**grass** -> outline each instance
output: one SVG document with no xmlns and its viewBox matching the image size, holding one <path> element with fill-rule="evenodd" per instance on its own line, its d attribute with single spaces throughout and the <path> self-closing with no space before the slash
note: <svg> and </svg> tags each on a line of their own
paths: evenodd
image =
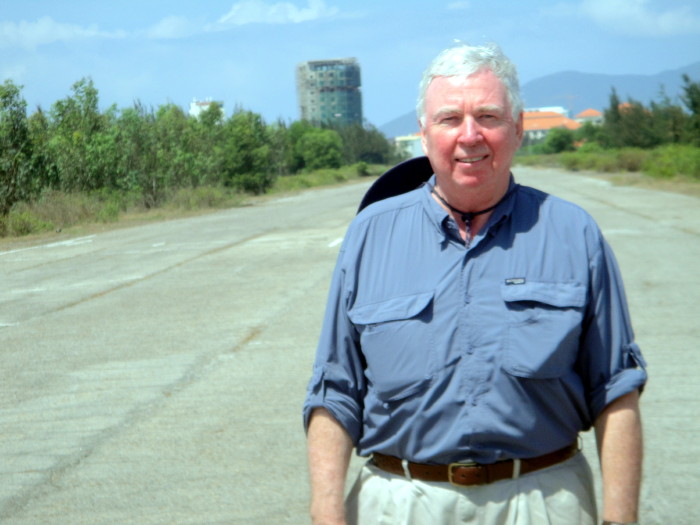
<svg viewBox="0 0 700 525">
<path fill-rule="evenodd" d="M 17 203 L 6 217 L 0 217 L 0 239 L 10 240 L 20 238 L 43 238 L 50 234 L 70 229 L 82 232 L 100 231 L 109 228 L 128 226 L 149 221 L 164 220 L 203 213 L 213 210 L 241 206 L 257 197 L 224 187 L 203 186 L 195 188 L 183 188 L 172 192 L 161 206 L 156 208 L 146 207 L 140 194 L 111 191 L 100 191 L 89 193 L 67 193 L 48 190 L 33 203 Z M 371 166 L 361 163 L 356 165 L 278 177 L 266 196 L 300 191 L 308 188 L 333 185 L 384 173 L 386 166 Z"/>
<path fill-rule="evenodd" d="M 324 169 L 287 176 L 278 177 L 269 193 L 281 193 L 292 192 L 315 187 L 334 185 L 375 175 L 379 175 L 388 169 L 388 166 L 371 166 L 364 163 L 359 163 L 351 166 L 347 166 L 336 169 Z"/>
<path fill-rule="evenodd" d="M 83 233 L 205 213 L 211 210 L 240 206 L 258 198 L 301 191 L 313 187 L 328 186 L 360 180 L 369 176 L 378 176 L 389 167 L 360 163 L 336 169 L 326 169 L 278 177 L 273 186 L 264 196 L 256 197 L 227 188 L 206 186 L 180 189 L 170 194 L 161 207 L 148 209 L 138 193 L 100 191 L 87 194 L 72 194 L 53 191 L 46 192 L 34 202 L 16 204 L 7 216 L 0 218 L 0 241 L 24 238 L 28 240 L 42 239 L 54 232 L 68 230 Z M 659 190 L 676 192 L 700 197 L 700 149 L 680 146 L 666 146 L 649 151 L 631 149 L 612 151 L 603 150 L 571 152 L 552 155 L 518 155 L 515 163 L 524 165 L 562 168 L 592 176 L 605 178 L 615 184 L 632 185 Z"/>
<path fill-rule="evenodd" d="M 700 148 L 690 146 L 668 145 L 649 150 L 630 148 L 615 150 L 582 147 L 579 151 L 547 155 L 521 154 L 516 157 L 516 164 L 539 167 L 554 167 L 576 172 L 583 172 L 591 176 L 606 178 L 616 185 L 633 185 L 653 189 L 700 196 Z"/>
</svg>

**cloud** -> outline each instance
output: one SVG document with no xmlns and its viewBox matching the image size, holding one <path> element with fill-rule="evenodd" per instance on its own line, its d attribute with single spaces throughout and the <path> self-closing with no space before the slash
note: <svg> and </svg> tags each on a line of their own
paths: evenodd
<svg viewBox="0 0 700 525">
<path fill-rule="evenodd" d="M 77 25 L 57 22 L 49 17 L 43 17 L 34 22 L 0 22 L 0 48 L 21 47 L 27 49 L 33 49 L 37 47 L 59 41 L 65 41 L 94 38 L 122 38 L 126 36 L 123 31 L 111 32 L 102 31 L 95 25 L 85 27 Z"/>
<path fill-rule="evenodd" d="M 175 39 L 190 36 L 201 31 L 201 27 L 194 24 L 188 18 L 181 16 L 169 16 L 164 18 L 147 30 L 146 34 L 149 38 L 158 39 Z"/>
<path fill-rule="evenodd" d="M 238 26 L 256 23 L 269 24 L 295 24 L 333 16 L 338 13 L 338 9 L 333 7 L 327 7 L 324 0 L 308 0 L 307 7 L 298 7 L 290 2 L 267 3 L 262 0 L 244 0 L 233 5 L 230 11 L 219 19 L 217 24 L 218 28 L 234 25 Z"/>
<path fill-rule="evenodd" d="M 664 10 L 652 8 L 650 0 L 584 0 L 580 5 L 580 12 L 598 24 L 615 32 L 633 36 L 657 37 L 690 34 L 700 34 L 700 17 L 688 6 Z"/>
<path fill-rule="evenodd" d="M 20 83 L 24 81 L 24 79 L 28 72 L 28 67 L 24 64 L 14 64 L 8 65 L 0 69 L 0 79 L 10 79 L 16 83 Z"/>
<path fill-rule="evenodd" d="M 465 10 L 470 9 L 471 5 L 469 1 L 452 1 L 447 4 L 447 9 L 450 10 Z"/>
</svg>

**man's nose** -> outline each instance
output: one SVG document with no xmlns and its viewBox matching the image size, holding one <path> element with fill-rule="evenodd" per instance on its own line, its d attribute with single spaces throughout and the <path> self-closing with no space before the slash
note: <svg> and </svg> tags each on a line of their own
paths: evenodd
<svg viewBox="0 0 700 525">
<path fill-rule="evenodd" d="M 475 119 L 471 117 L 466 117 L 461 124 L 459 138 L 459 142 L 467 145 L 471 145 L 479 142 L 482 137 L 480 127 Z"/>
</svg>

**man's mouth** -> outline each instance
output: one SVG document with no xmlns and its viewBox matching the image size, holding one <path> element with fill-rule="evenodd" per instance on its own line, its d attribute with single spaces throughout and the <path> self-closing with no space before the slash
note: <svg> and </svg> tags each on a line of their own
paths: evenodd
<svg viewBox="0 0 700 525">
<path fill-rule="evenodd" d="M 486 155 L 484 155 L 480 156 L 466 157 L 457 159 L 457 162 L 462 163 L 469 164 L 477 162 L 482 160 L 486 158 Z"/>
</svg>

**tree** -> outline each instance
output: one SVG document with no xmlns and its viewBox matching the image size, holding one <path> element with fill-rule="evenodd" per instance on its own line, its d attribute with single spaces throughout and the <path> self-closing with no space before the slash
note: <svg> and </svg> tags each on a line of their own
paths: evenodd
<svg viewBox="0 0 700 525">
<path fill-rule="evenodd" d="M 605 113 L 605 119 L 603 139 L 605 146 L 617 148 L 626 147 L 651 148 L 661 143 L 652 113 L 639 102 L 631 99 L 625 103 L 621 103 L 614 88 L 611 93 L 609 106 Z"/>
<path fill-rule="evenodd" d="M 171 103 L 159 107 L 153 120 L 155 139 L 156 161 L 162 174 L 162 184 L 167 188 L 187 186 L 196 187 L 212 181 L 212 172 L 219 172 L 214 166 L 218 166 L 214 153 L 213 135 L 219 132 L 221 113 L 218 104 L 211 106 L 196 119 L 188 116 L 180 107 Z"/>
<path fill-rule="evenodd" d="M 119 185 L 122 189 L 130 191 L 138 191 L 142 194 L 143 203 L 146 208 L 157 206 L 165 195 L 165 176 L 159 164 L 158 151 L 158 142 L 156 134 L 155 115 L 137 101 L 133 106 L 122 111 L 117 122 L 118 131 L 117 135 L 122 155 L 118 165 L 118 177 Z"/>
<path fill-rule="evenodd" d="M 393 154 L 393 147 L 387 139 L 379 130 L 372 126 L 362 126 L 358 124 L 350 124 L 352 125 L 340 126 L 333 128 L 341 137 L 343 144 L 343 153 L 345 164 L 353 164 L 359 162 L 364 162 L 378 164 L 391 162 Z"/>
<path fill-rule="evenodd" d="M 700 147 L 700 82 L 692 82 L 688 75 L 683 75 L 684 84 L 683 89 L 684 93 L 681 98 L 683 102 L 691 114 L 689 120 L 688 126 L 689 132 L 689 142 Z"/>
<path fill-rule="evenodd" d="M 596 143 L 599 145 L 604 141 L 604 130 L 603 126 L 595 124 L 589 121 L 582 123 L 582 126 L 575 131 L 575 140 L 580 141 L 587 144 Z"/>
<path fill-rule="evenodd" d="M 10 80 L 6 80 L 4 84 L 0 85 L 0 215 L 6 215 L 13 205 L 29 195 L 31 182 L 31 160 L 32 152 L 29 135 L 26 111 L 26 102 L 21 96 L 21 89 Z"/>
<path fill-rule="evenodd" d="M 37 195 L 44 189 L 49 188 L 59 188 L 59 180 L 58 169 L 54 160 L 50 147 L 51 134 L 50 129 L 50 122 L 45 112 L 40 107 L 28 118 L 28 123 L 29 139 L 32 145 L 32 153 L 31 174 L 32 185 L 31 192 L 32 196 Z"/>
<path fill-rule="evenodd" d="M 103 120 L 98 107 L 98 92 L 91 79 L 83 78 L 72 86 L 73 95 L 55 103 L 51 108 L 52 126 L 51 148 L 59 170 L 61 188 L 67 191 L 79 190 L 91 190 L 103 187 L 108 177 L 104 166 L 94 163 L 100 156 L 97 136 L 103 129 Z"/>
<path fill-rule="evenodd" d="M 667 95 L 663 94 L 660 101 L 651 103 L 651 113 L 654 131 L 655 135 L 662 144 L 685 142 L 687 137 L 687 125 L 688 117 L 679 106 L 673 104 Z"/>
<path fill-rule="evenodd" d="M 270 155 L 270 159 L 272 171 L 276 176 L 280 176 L 289 174 L 291 170 L 291 161 L 293 153 L 293 149 L 289 129 L 286 123 L 280 118 L 275 124 L 269 125 L 267 134 L 271 150 Z"/>
<path fill-rule="evenodd" d="M 290 147 L 288 163 L 291 173 L 296 173 L 303 169 L 305 164 L 303 154 L 301 150 L 300 142 L 303 136 L 308 132 L 312 132 L 316 129 L 312 124 L 307 121 L 294 121 L 289 127 L 288 132 L 288 138 Z"/>
<path fill-rule="evenodd" d="M 299 141 L 298 145 L 299 151 L 303 159 L 305 168 L 312 170 L 324 168 L 337 168 L 341 166 L 343 161 L 342 152 L 343 145 L 339 134 L 335 130 L 314 128 L 303 135 Z"/>
<path fill-rule="evenodd" d="M 555 128 L 550 130 L 549 130 L 542 145 L 542 151 L 547 154 L 551 154 L 574 150 L 574 141 L 575 137 L 574 132 L 566 128 Z"/>
<path fill-rule="evenodd" d="M 626 147 L 633 147 L 645 149 L 653 148 L 662 142 L 657 134 L 653 116 L 651 112 L 641 103 L 637 101 L 631 100 L 620 110 L 621 118 L 619 129 L 618 129 L 621 146 Z"/>
<path fill-rule="evenodd" d="M 232 116 L 224 125 L 223 158 L 223 170 L 225 182 L 245 191 L 256 193 L 264 193 L 274 182 L 275 173 L 271 166 L 272 160 L 268 130 L 261 116 L 253 112 L 237 109 Z"/>
<path fill-rule="evenodd" d="M 224 120 L 224 114 L 222 105 L 217 102 L 212 102 L 207 107 L 199 116 L 199 121 L 208 129 L 213 129 L 214 126 L 222 124 Z"/>
<path fill-rule="evenodd" d="M 258 114 L 238 108 L 227 121 L 219 104 L 214 103 L 197 118 L 190 117 L 178 106 L 167 104 L 154 111 L 137 101 L 134 106 L 119 111 L 114 105 L 100 112 L 98 91 L 89 77 L 72 84 L 70 95 L 54 103 L 47 113 L 39 109 L 27 119 L 26 105 L 17 86 L 8 80 L 0 88 L 0 213 L 6 213 L 15 202 L 37 198 L 45 188 L 73 192 L 91 192 L 97 190 L 139 192 L 146 207 L 157 207 L 172 191 L 179 188 L 222 184 L 255 193 L 263 193 L 273 184 L 276 177 L 304 169 L 337 168 L 344 164 L 392 162 L 396 153 L 388 140 L 375 127 L 354 125 L 338 128 L 318 128 L 303 120 L 289 125 L 282 121 L 268 126 Z"/>
<path fill-rule="evenodd" d="M 606 147 L 619 147 L 620 143 L 619 130 L 620 129 L 621 117 L 620 109 L 621 103 L 616 91 L 615 88 L 612 88 L 609 100 L 609 106 L 604 112 L 604 133 L 600 136 L 602 144 Z"/>
</svg>

